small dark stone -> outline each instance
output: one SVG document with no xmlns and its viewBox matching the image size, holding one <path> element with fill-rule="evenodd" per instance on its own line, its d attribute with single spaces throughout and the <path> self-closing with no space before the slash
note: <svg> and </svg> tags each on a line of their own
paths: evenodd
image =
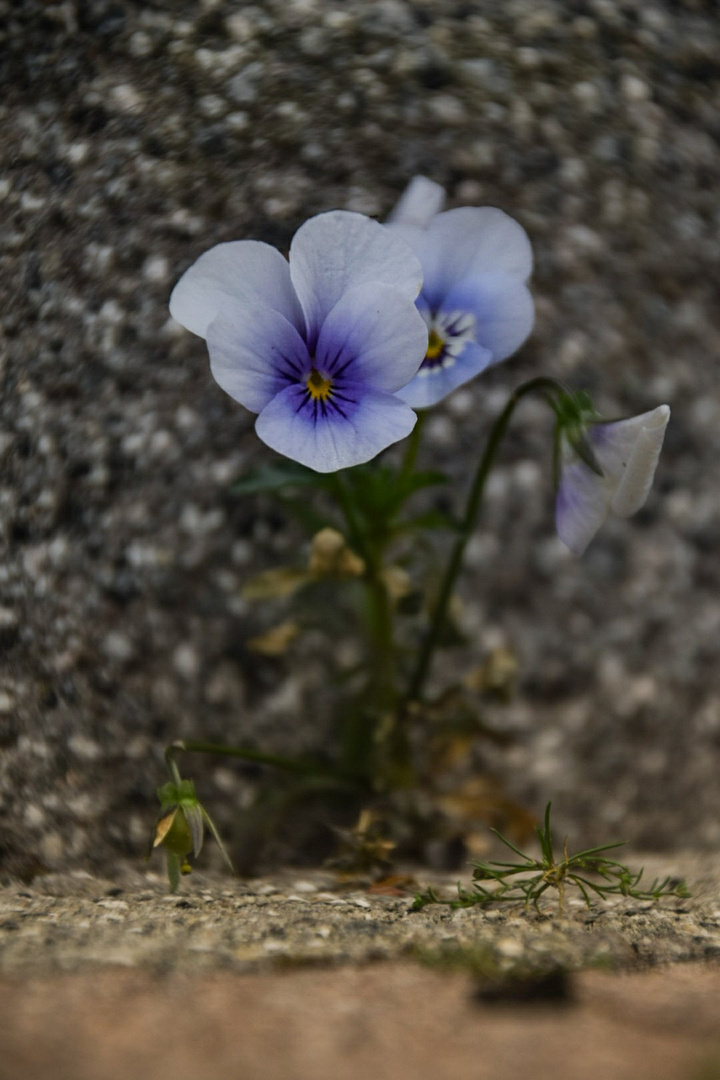
<svg viewBox="0 0 720 1080">
<path fill-rule="evenodd" d="M 452 72 L 444 65 L 436 63 L 431 63 L 421 69 L 419 76 L 419 80 L 422 86 L 432 90 L 443 88 L 452 82 Z"/>
<path fill-rule="evenodd" d="M 569 973 L 563 969 L 522 978 L 512 979 L 489 983 L 483 981 L 474 992 L 474 999 L 485 1005 L 568 1005 L 573 1003 L 574 998 Z"/>
</svg>

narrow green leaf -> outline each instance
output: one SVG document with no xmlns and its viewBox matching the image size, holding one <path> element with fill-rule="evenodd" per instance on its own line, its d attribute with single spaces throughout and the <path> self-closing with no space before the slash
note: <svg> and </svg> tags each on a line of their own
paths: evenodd
<svg viewBox="0 0 720 1080">
<path fill-rule="evenodd" d="M 620 841 L 585 849 L 573 855 L 571 860 L 575 861 L 606 851 L 624 846 L 627 842 L 625 841 Z"/>
<path fill-rule="evenodd" d="M 463 525 L 451 515 L 438 508 L 434 508 L 409 519 L 398 522 L 393 528 L 394 533 L 408 532 L 418 530 L 438 530 L 443 529 L 455 532 L 460 532 Z"/>
<path fill-rule="evenodd" d="M 531 863 L 534 862 L 528 855 L 523 852 L 496 829 L 492 828 L 490 831 L 500 839 L 502 843 L 513 851 L 524 860 Z"/>
<path fill-rule="evenodd" d="M 219 848 L 224 861 L 230 870 L 232 874 L 235 874 L 235 869 L 225 846 L 213 821 L 205 809 L 201 807 L 202 816 L 205 823 L 211 833 Z"/>
<path fill-rule="evenodd" d="M 233 495 L 244 496 L 276 491 L 286 488 L 308 488 L 328 489 L 329 483 L 327 475 L 319 473 L 293 462 L 288 461 L 266 466 L 247 474 L 230 487 L 230 491 Z"/>
</svg>

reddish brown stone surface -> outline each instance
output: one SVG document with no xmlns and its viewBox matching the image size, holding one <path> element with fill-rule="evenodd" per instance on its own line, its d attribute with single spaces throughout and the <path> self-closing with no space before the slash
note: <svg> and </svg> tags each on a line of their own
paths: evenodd
<svg viewBox="0 0 720 1080">
<path fill-rule="evenodd" d="M 720 967 L 697 965 L 629 975 L 589 971 L 572 977 L 568 1004 L 503 1005 L 478 1003 L 466 976 L 441 974 L 404 961 L 363 966 L 241 975 L 228 974 L 160 977 L 116 968 L 30 980 L 8 979 L 0 983 L 0 1023 L 3 1033 L 1 1080 L 175 1080 L 178 1076 L 224 1080 L 456 1080 L 510 1080 L 532 1076 L 532 1080 L 712 1080 L 720 1075 Z"/>
</svg>

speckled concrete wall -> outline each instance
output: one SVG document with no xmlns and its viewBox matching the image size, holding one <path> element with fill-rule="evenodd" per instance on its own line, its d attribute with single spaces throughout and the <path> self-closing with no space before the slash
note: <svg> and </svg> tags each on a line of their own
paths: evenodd
<svg viewBox="0 0 720 1080">
<path fill-rule="evenodd" d="M 265 619 L 239 595 L 249 573 L 297 557 L 299 535 L 271 502 L 229 497 L 230 481 L 269 455 L 253 435 L 252 418 L 213 385 L 203 345 L 168 320 L 167 299 L 172 283 L 198 254 L 218 241 L 251 236 L 284 246 L 307 215 L 338 206 L 384 217 L 411 175 L 420 171 L 448 186 L 451 202 L 499 205 L 523 223 L 535 247 L 536 331 L 520 355 L 454 395 L 428 422 L 428 454 L 462 481 L 509 388 L 540 371 L 588 388 L 609 416 L 669 403 L 674 412 L 654 493 L 638 519 L 610 522 L 579 563 L 553 535 L 548 419 L 540 407 L 525 406 L 492 481 L 487 508 L 467 561 L 464 622 L 475 652 L 503 643 L 518 652 L 522 675 L 518 698 L 490 720 L 516 733 L 515 747 L 492 756 L 512 792 L 537 810 L 552 795 L 559 826 L 607 838 L 608 828 L 645 844 L 720 842 L 720 404 L 717 379 L 720 354 L 720 25 L 713 1 L 381 0 L 351 4 L 321 0 L 123 2 L 0 2 L 0 371 L 2 375 L 0 509 L 0 849 L 7 862 L 32 857 L 51 867 L 135 853 L 144 842 L 165 740 L 180 735 L 251 737 L 284 751 L 312 745 L 327 701 L 326 644 L 314 633 L 279 661 L 253 659 L 243 645 Z M 200 769 L 206 799 L 224 821 L 247 787 L 237 769 Z M 351 640 L 332 646 L 352 658 Z"/>
</svg>

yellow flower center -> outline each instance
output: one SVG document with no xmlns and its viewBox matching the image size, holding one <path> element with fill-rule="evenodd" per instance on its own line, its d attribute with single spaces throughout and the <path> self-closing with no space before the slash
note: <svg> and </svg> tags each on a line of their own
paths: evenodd
<svg viewBox="0 0 720 1080">
<path fill-rule="evenodd" d="M 311 397 L 315 400 L 325 400 L 330 396 L 332 384 L 332 379 L 324 376 L 313 367 L 306 381 L 306 387 Z"/>
<path fill-rule="evenodd" d="M 428 344 L 425 359 L 427 361 L 433 361 L 438 359 L 444 349 L 445 341 L 437 332 L 434 328 L 429 330 Z"/>
</svg>

